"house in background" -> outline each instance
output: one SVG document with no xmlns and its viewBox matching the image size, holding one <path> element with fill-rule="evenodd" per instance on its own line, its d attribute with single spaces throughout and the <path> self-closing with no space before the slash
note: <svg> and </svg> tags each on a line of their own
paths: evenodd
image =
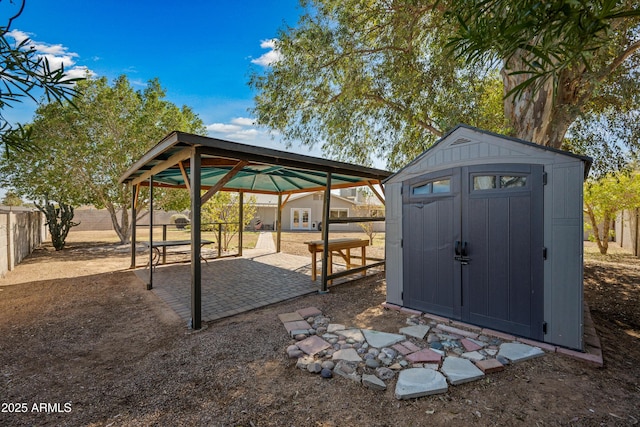
<svg viewBox="0 0 640 427">
<path fill-rule="evenodd" d="M 321 231 L 322 221 L 324 193 L 318 192 L 292 195 L 288 200 L 283 199 L 282 216 L 282 231 Z M 374 197 L 368 199 L 358 195 L 356 190 L 348 191 L 341 190 L 340 195 L 331 193 L 331 202 L 330 217 L 335 218 L 341 218 L 371 216 L 384 216 L 384 206 Z M 271 195 L 255 194 L 257 212 L 249 227 L 254 230 L 259 222 L 262 230 L 268 230 L 276 229 L 278 197 Z M 349 224 L 336 224 L 331 226 L 331 232 L 358 232 L 362 230 L 356 222 Z M 384 222 L 375 222 L 376 231 L 384 231 Z"/>
<path fill-rule="evenodd" d="M 288 200 L 283 196 L 282 221 L 282 231 L 320 231 L 321 227 L 324 196 L 324 192 L 292 194 Z M 342 189 L 339 194 L 332 193 L 330 215 L 334 218 L 363 217 L 384 216 L 384 205 L 374 196 L 368 197 L 356 189 Z M 278 195 L 244 193 L 245 204 L 251 198 L 255 198 L 256 214 L 248 226 L 248 230 L 276 230 Z M 73 229 L 74 231 L 112 230 L 111 217 L 106 209 L 97 209 L 91 206 L 83 206 L 76 209 L 74 219 L 81 224 Z M 331 232 L 358 232 L 363 231 L 357 223 L 337 224 L 331 226 Z M 179 212 L 167 212 L 156 210 L 154 214 L 154 224 L 171 224 L 171 216 Z M 138 226 L 148 225 L 148 215 L 139 216 Z M 384 231 L 384 222 L 373 222 L 376 232 Z"/>
</svg>

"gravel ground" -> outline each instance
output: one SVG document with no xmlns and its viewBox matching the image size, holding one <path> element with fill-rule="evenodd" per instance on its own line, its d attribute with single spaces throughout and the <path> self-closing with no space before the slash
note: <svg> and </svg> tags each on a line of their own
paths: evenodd
<svg viewBox="0 0 640 427">
<path fill-rule="evenodd" d="M 379 304 L 385 300 L 383 276 L 374 276 L 332 288 L 329 294 L 303 297 L 206 325 L 204 331 L 192 332 L 128 270 L 128 253 L 117 251 L 117 243 L 89 243 L 79 238 L 59 253 L 47 246 L 37 251 L 0 283 L 0 425 L 142 426 L 153 425 L 274 426 L 394 426 L 455 424 L 460 425 L 632 425 L 640 421 L 640 268 L 637 260 L 623 253 L 610 257 L 587 256 L 585 271 L 585 292 L 603 346 L 605 365 L 602 369 L 556 354 L 521 363 L 479 381 L 451 388 L 446 394 L 398 402 L 393 395 L 394 381 L 385 392 L 372 391 L 343 378 L 326 379 L 298 370 L 284 351 L 291 342 L 276 315 L 315 305 L 335 323 L 393 332 L 406 324 L 406 315 L 382 309 Z"/>
</svg>

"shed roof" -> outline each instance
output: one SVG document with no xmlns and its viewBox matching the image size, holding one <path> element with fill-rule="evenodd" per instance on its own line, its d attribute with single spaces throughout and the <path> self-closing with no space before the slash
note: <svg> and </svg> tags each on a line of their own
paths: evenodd
<svg viewBox="0 0 640 427">
<path fill-rule="evenodd" d="M 476 142 L 480 141 L 487 142 L 490 140 L 496 141 L 496 138 L 510 144 L 514 147 L 520 147 L 518 155 L 524 160 L 532 153 L 532 149 L 540 153 L 548 153 L 547 156 L 556 155 L 564 156 L 582 161 L 585 165 L 585 178 L 587 177 L 592 161 L 590 157 L 579 155 L 574 153 L 537 144 L 520 139 L 499 134 L 463 124 L 458 124 L 444 135 L 429 148 L 404 167 L 383 181 L 395 181 L 396 177 L 404 175 L 405 171 L 410 170 L 425 159 L 435 155 L 440 150 L 445 148 L 445 146 L 461 146 L 469 142 L 475 136 Z M 480 152 L 476 158 L 469 152 L 470 159 L 480 162 L 486 162 L 492 157 L 492 153 L 488 152 L 483 155 Z M 503 156 L 503 152 L 499 151 L 494 154 L 499 156 Z"/>
<path fill-rule="evenodd" d="M 198 149 L 201 155 L 202 185 L 204 189 L 214 187 L 235 168 L 237 173 L 225 183 L 221 189 L 227 191 L 241 191 L 270 194 L 285 194 L 315 191 L 323 191 L 327 185 L 327 176 L 331 172 L 331 188 L 342 188 L 376 184 L 391 175 L 391 172 L 289 152 L 259 147 L 213 138 L 174 131 L 168 135 L 123 174 L 119 182 L 146 185 L 149 177 L 153 175 L 154 185 L 169 187 L 185 187 L 189 176 L 189 161 L 193 149 Z"/>
</svg>

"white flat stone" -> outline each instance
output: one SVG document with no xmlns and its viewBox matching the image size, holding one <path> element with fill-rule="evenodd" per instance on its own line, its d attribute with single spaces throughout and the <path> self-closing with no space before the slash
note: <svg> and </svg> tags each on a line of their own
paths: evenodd
<svg viewBox="0 0 640 427">
<path fill-rule="evenodd" d="M 426 325 L 415 325 L 411 326 L 400 328 L 400 333 L 406 335 L 414 337 L 420 339 L 424 339 L 428 332 L 429 332 L 430 326 Z"/>
<path fill-rule="evenodd" d="M 378 348 L 382 348 L 391 346 L 402 341 L 406 340 L 406 336 L 402 335 L 389 333 L 376 331 L 372 330 L 362 329 L 362 332 L 366 340 L 370 346 Z"/>
<path fill-rule="evenodd" d="M 350 338 L 360 343 L 364 342 L 365 340 L 364 336 L 360 330 L 361 329 L 347 329 L 336 332 L 338 333 L 338 334 L 343 336 L 347 338 L 347 339 Z"/>
<path fill-rule="evenodd" d="M 468 359 L 476 361 L 484 360 L 485 358 L 482 354 L 477 351 L 474 351 L 470 352 L 466 352 L 461 355 L 462 358 Z"/>
<path fill-rule="evenodd" d="M 330 333 L 335 333 L 336 331 L 340 331 L 345 329 L 345 326 L 341 324 L 329 324 L 327 327 L 327 332 Z"/>
<path fill-rule="evenodd" d="M 342 360 L 354 362 L 362 362 L 362 358 L 358 354 L 356 350 L 352 348 L 345 349 L 337 350 L 332 356 L 332 360 Z"/>
<path fill-rule="evenodd" d="M 484 377 L 484 373 L 473 364 L 470 360 L 456 357 L 446 357 L 441 368 L 442 373 L 446 376 L 452 385 L 457 385 L 476 380 Z"/>
<path fill-rule="evenodd" d="M 545 354 L 544 351 L 539 348 L 520 343 L 504 343 L 500 345 L 500 349 L 497 355 L 504 357 L 509 360 L 513 363 L 528 360 L 533 358 L 542 356 Z"/>
<path fill-rule="evenodd" d="M 448 392 L 448 386 L 445 377 L 439 372 L 431 369 L 419 368 L 413 368 L 400 371 L 395 391 L 395 397 L 401 400 Z"/>
<path fill-rule="evenodd" d="M 362 375 L 362 384 L 367 387 L 374 390 L 381 391 L 385 390 L 386 388 L 386 384 L 380 379 L 374 375 L 371 375 L 366 374 Z"/>
</svg>

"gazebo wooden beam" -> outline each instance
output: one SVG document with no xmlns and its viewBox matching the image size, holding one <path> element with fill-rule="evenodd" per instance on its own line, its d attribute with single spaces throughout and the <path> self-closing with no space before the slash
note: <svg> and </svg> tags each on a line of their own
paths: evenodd
<svg viewBox="0 0 640 427">
<path fill-rule="evenodd" d="M 132 184 L 138 184 L 148 180 L 152 176 L 157 174 L 175 165 L 180 162 L 185 160 L 189 158 L 191 154 L 191 148 L 184 148 L 171 156 L 166 160 L 156 165 L 136 178 L 132 180 Z"/>
<path fill-rule="evenodd" d="M 185 183 L 186 190 L 190 192 L 190 181 L 188 175 L 184 166 L 184 162 L 182 161 L 181 160 L 178 164 Z"/>
<path fill-rule="evenodd" d="M 214 186 L 210 187 L 208 191 L 201 197 L 201 204 L 205 204 L 212 196 L 220 190 L 239 172 L 249 163 L 245 161 L 240 161 L 219 181 Z"/>
<path fill-rule="evenodd" d="M 375 189 L 374 184 L 378 184 L 382 190 L 383 191 L 384 191 L 382 186 L 380 182 L 378 181 L 369 181 L 367 184 L 370 189 L 374 194 L 381 202 L 384 206 L 385 204 L 385 200 L 377 190 Z"/>
</svg>

